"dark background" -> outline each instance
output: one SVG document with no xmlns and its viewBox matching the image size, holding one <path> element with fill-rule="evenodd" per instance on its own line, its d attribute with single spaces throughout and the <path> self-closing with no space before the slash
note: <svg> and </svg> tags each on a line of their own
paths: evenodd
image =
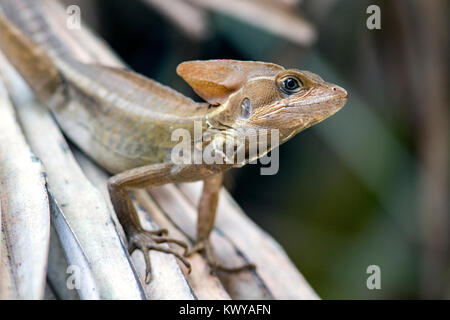
<svg viewBox="0 0 450 320">
<path fill-rule="evenodd" d="M 104 38 L 132 69 L 199 100 L 192 91 L 175 73 L 176 65 L 185 60 L 218 58 L 267 61 L 290 67 L 309 70 L 347 89 L 349 96 L 348 104 L 333 117 L 295 137 L 280 148 L 280 170 L 275 176 L 262 176 L 258 165 L 250 165 L 232 172 L 226 179 L 226 186 L 250 217 L 277 239 L 308 281 L 322 298 L 450 298 L 448 246 L 448 180 L 449 176 L 448 79 L 448 28 L 449 6 L 447 1 L 410 1 L 310 0 L 300 1 L 296 10 L 312 24 L 317 36 L 313 43 L 303 44 L 248 23 L 245 18 L 228 15 L 212 10 L 204 10 L 208 36 L 195 37 L 145 1 L 98 0 L 94 1 L 64 1 L 80 4 L 82 19 Z M 376 3 L 381 9 L 381 30 L 369 30 L 366 26 L 366 7 Z M 381 290 L 368 290 L 366 286 L 368 265 L 378 265 L 381 269 Z"/>
</svg>

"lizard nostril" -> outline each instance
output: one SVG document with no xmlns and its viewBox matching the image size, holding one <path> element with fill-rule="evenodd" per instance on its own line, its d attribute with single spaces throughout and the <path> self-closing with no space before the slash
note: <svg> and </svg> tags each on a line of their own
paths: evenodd
<svg viewBox="0 0 450 320">
<path fill-rule="evenodd" d="M 332 86 L 331 89 L 334 93 L 335 92 L 341 96 L 345 98 L 347 98 L 347 94 L 348 95 L 346 90 L 338 86 Z"/>
</svg>

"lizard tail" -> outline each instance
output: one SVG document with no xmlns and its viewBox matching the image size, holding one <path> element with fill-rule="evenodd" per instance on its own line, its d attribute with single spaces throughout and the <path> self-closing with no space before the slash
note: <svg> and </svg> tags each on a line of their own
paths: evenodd
<svg viewBox="0 0 450 320">
<path fill-rule="evenodd" d="M 0 9 L 0 48 L 4 54 L 11 63 L 22 76 L 35 93 L 38 98 L 44 103 L 49 103 L 55 96 L 63 82 L 57 67 L 51 58 L 44 49 L 35 43 L 29 38 L 5 16 L 5 15 Z M 4 8 L 4 2 L 1 2 L 3 10 Z"/>
<path fill-rule="evenodd" d="M 52 56 L 65 56 L 70 55 L 69 50 L 58 37 L 51 28 L 43 12 L 42 7 L 43 5 L 42 0 L 0 0 L 1 7 L 8 19 L 13 23 L 38 45 L 44 48 Z"/>
</svg>

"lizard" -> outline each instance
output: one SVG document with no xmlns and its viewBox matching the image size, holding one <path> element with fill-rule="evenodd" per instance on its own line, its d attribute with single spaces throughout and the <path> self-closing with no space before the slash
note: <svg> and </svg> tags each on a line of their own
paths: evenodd
<svg viewBox="0 0 450 320">
<path fill-rule="evenodd" d="M 183 62 L 175 70 L 205 102 L 197 102 L 170 88 L 130 70 L 94 64 L 85 64 L 75 58 L 53 32 L 45 19 L 37 1 L 27 0 L 1 1 L 4 12 L 0 11 L 0 49 L 33 90 L 37 98 L 50 109 L 66 136 L 85 153 L 112 175 L 108 181 L 108 191 L 116 214 L 127 235 L 129 252 L 139 248 L 144 254 L 146 265 L 146 283 L 151 280 L 151 267 L 148 251 L 155 250 L 173 254 L 189 268 L 189 263 L 184 257 L 203 250 L 209 264 L 215 269 L 233 272 L 255 267 L 252 263 L 232 268 L 223 266 L 216 262 L 209 237 L 213 228 L 224 171 L 243 166 L 263 154 L 252 154 L 247 140 L 233 139 L 235 150 L 244 150 L 247 157 L 238 161 L 235 152 L 230 159 L 223 151 L 224 143 L 252 129 L 256 132 L 267 130 L 276 132 L 279 136 L 278 144 L 269 144 L 267 152 L 285 142 L 300 132 L 330 117 L 342 108 L 347 100 L 347 91 L 341 87 L 325 81 L 314 73 L 296 69 L 287 69 L 276 64 L 256 61 L 222 60 L 199 60 Z M 195 245 L 189 250 L 186 243 L 167 237 L 167 230 L 143 230 L 128 191 L 143 188 L 153 188 L 170 183 L 199 181 L 203 181 L 202 194 L 198 204 L 197 237 Z M 183 129 L 195 136 L 195 125 L 200 125 L 205 141 L 192 138 L 188 142 L 194 150 L 210 148 L 221 161 L 211 163 L 177 162 L 173 160 L 173 152 L 178 143 L 172 136 L 174 130 Z M 186 250 L 183 255 L 159 245 L 165 242 L 176 243 Z"/>
</svg>

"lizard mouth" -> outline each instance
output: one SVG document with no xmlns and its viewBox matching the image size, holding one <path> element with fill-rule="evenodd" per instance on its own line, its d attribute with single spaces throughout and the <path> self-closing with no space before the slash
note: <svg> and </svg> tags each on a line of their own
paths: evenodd
<svg viewBox="0 0 450 320">
<path fill-rule="evenodd" d="M 327 88 L 328 94 L 323 95 L 321 94 L 317 94 L 313 95 L 313 90 L 309 90 L 307 93 L 300 97 L 301 100 L 297 99 L 286 106 L 286 107 L 291 108 L 308 106 L 312 106 L 324 103 L 329 104 L 336 102 L 340 100 L 344 101 L 344 103 L 347 101 L 348 95 L 347 91 L 343 88 L 336 85 L 328 85 Z"/>
<path fill-rule="evenodd" d="M 320 91 L 310 89 L 300 96 L 283 99 L 269 108 L 269 112 L 262 112 L 253 115 L 249 120 L 254 123 L 261 123 L 271 119 L 279 124 L 281 120 L 285 124 L 289 123 L 296 127 L 298 122 L 304 123 L 306 121 L 310 122 L 310 119 L 315 119 L 319 122 L 331 116 L 341 109 L 347 103 L 348 94 L 346 90 L 336 85 L 327 83 L 322 86 Z"/>
<path fill-rule="evenodd" d="M 294 101 L 285 106 L 285 111 L 289 110 L 288 112 L 297 112 L 301 114 L 306 112 L 316 114 L 318 113 L 331 115 L 335 113 L 343 107 L 347 101 L 348 95 L 347 91 L 343 88 L 333 84 L 326 84 L 326 90 L 323 95 L 319 94 L 313 94 L 313 91 L 309 91 L 306 95 L 304 95 L 300 101 Z"/>
<path fill-rule="evenodd" d="M 324 96 L 307 99 L 304 100 L 291 103 L 290 103 L 282 108 L 295 108 L 314 107 L 315 105 L 319 105 L 323 103 L 328 104 L 339 101 L 340 100 L 345 101 L 347 100 L 347 96 L 335 95 L 330 95 L 328 96 Z"/>
<path fill-rule="evenodd" d="M 265 118 L 273 116 L 280 113 L 299 114 L 311 113 L 314 114 L 320 113 L 324 113 L 332 115 L 338 111 L 344 106 L 347 101 L 347 93 L 344 94 L 336 94 L 325 96 L 320 97 L 316 97 L 299 101 L 291 102 L 285 105 L 281 106 L 277 109 L 265 115 Z"/>
</svg>

